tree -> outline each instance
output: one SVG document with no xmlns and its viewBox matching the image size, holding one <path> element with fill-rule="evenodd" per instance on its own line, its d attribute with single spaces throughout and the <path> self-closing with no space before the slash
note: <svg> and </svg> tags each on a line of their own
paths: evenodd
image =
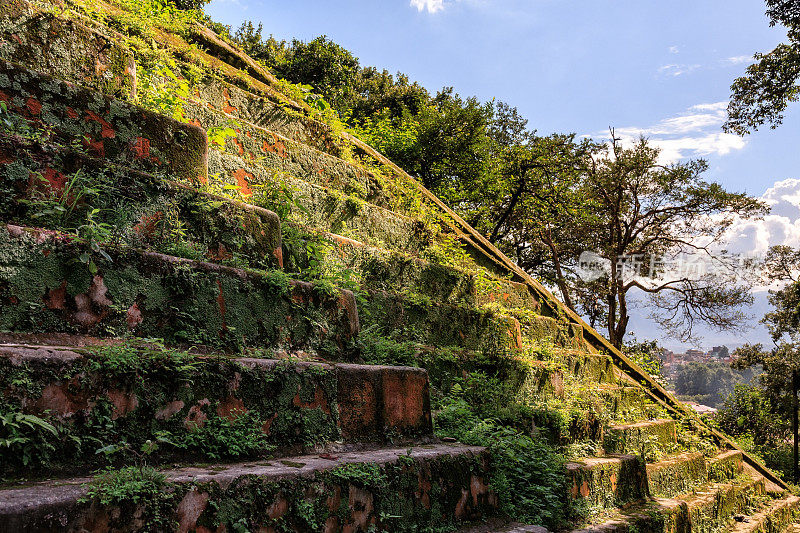
<svg viewBox="0 0 800 533">
<path fill-rule="evenodd" d="M 262 34 L 263 28 L 260 22 L 257 27 L 250 21 L 244 21 L 232 37 L 252 58 L 261 61 L 277 75 L 293 83 L 310 85 L 316 93 L 320 94 L 337 110 L 347 109 L 355 98 L 356 82 L 359 70 L 359 61 L 352 53 L 323 35 L 307 42 L 294 39 L 290 45 L 285 41 L 278 41 L 271 36 L 265 39 Z"/>
<path fill-rule="evenodd" d="M 175 6 L 180 9 L 188 10 L 197 9 L 201 9 L 211 1 L 209 0 L 174 0 Z"/>
<path fill-rule="evenodd" d="M 775 308 L 764 316 L 762 322 L 767 325 L 774 343 L 772 349 L 767 350 L 760 344 L 744 346 L 734 352 L 736 359 L 732 365 L 736 368 L 746 368 L 756 365 L 763 366 L 763 373 L 760 377 L 761 390 L 768 399 L 771 412 L 783 421 L 791 418 L 794 447 L 793 467 L 795 482 L 798 482 L 798 456 L 800 449 L 798 439 L 798 390 L 800 386 L 800 284 L 795 275 L 800 265 L 798 252 L 787 247 L 781 246 L 772 248 L 765 262 L 767 266 L 765 276 L 768 280 L 783 282 L 790 281 L 782 289 L 770 291 L 769 302 Z"/>
<path fill-rule="evenodd" d="M 694 362 L 678 366 L 673 373 L 671 378 L 676 394 L 680 395 L 681 399 L 692 400 L 709 406 L 716 407 L 729 395 L 733 392 L 736 385 L 749 383 L 753 376 L 753 370 L 738 371 L 733 369 L 727 364 L 715 361 L 707 363 Z"/>
<path fill-rule="evenodd" d="M 767 209 L 766 205 L 744 194 L 725 191 L 720 185 L 703 181 L 700 176 L 708 169 L 705 161 L 699 160 L 663 165 L 658 162 L 659 150 L 650 146 L 644 137 L 632 148 L 624 148 L 612 132 L 612 141 L 606 145 L 597 145 L 590 153 L 575 193 L 577 197 L 585 199 L 586 208 L 575 216 L 554 218 L 547 221 L 558 235 L 583 235 L 606 268 L 588 281 L 577 276 L 580 259 L 575 250 L 557 245 L 549 251 L 553 261 L 567 266 L 577 274 L 567 279 L 566 273 L 556 273 L 562 283 L 591 296 L 606 324 L 609 341 L 620 347 L 629 322 L 629 293 L 635 289 L 644 294 L 652 316 L 672 336 L 684 340 L 691 339 L 695 322 L 701 321 L 719 329 L 742 327 L 743 317 L 740 307 L 752 301 L 748 285 L 737 280 L 734 271 L 719 264 L 716 272 L 698 276 L 682 271 L 672 272 L 658 260 L 680 258 L 684 254 L 698 254 L 709 260 L 715 260 L 714 246 L 736 217 L 748 218 L 763 215 Z M 640 268 L 651 275 L 646 279 L 637 274 Z"/>
<path fill-rule="evenodd" d="M 766 54 L 758 53 L 754 55 L 755 63 L 747 67 L 745 75 L 736 79 L 731 87 L 732 93 L 728 108 L 728 119 L 723 127 L 726 131 L 744 135 L 768 123 L 773 129 L 781 124 L 785 110 L 789 103 L 797 101 L 800 96 L 800 9 L 796 0 L 767 0 L 767 13 L 771 26 L 782 25 L 788 28 L 788 42 L 782 43 Z"/>
</svg>

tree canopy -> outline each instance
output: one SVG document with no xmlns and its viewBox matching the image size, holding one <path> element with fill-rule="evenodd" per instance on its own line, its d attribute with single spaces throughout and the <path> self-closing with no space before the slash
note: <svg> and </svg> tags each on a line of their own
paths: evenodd
<svg viewBox="0 0 800 533">
<path fill-rule="evenodd" d="M 800 95 L 800 7 L 795 0 L 767 0 L 767 15 L 770 19 L 770 26 L 783 25 L 788 29 L 787 42 L 781 43 L 768 53 L 758 53 L 754 55 L 755 62 L 747 67 L 745 75 L 736 79 L 731 87 L 732 93 L 728 108 L 728 119 L 724 126 L 726 131 L 742 135 L 755 131 L 762 125 L 768 124 L 774 129 L 782 123 L 784 113 L 789 104 L 797 101 Z"/>
</svg>

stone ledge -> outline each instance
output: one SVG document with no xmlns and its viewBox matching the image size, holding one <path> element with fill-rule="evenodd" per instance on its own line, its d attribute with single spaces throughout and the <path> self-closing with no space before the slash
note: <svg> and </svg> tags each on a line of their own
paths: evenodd
<svg viewBox="0 0 800 533">
<path fill-rule="evenodd" d="M 259 463 L 244 463 L 206 467 L 191 467 L 165 472 L 169 484 L 164 494 L 173 495 L 169 510 L 179 532 L 215 530 L 218 526 L 233 527 L 222 509 L 231 503 L 239 508 L 241 518 L 251 529 L 280 527 L 308 530 L 308 525 L 302 521 L 303 511 L 296 506 L 304 500 L 311 503 L 319 522 L 328 530 L 366 531 L 371 526 L 391 530 L 401 523 L 439 526 L 477 519 L 492 514 L 497 506 L 496 498 L 487 486 L 488 456 L 483 448 L 455 445 L 431 445 L 411 449 L 403 448 L 344 453 L 337 455 L 288 457 Z M 37 531 L 103 531 L 112 530 L 140 531 L 146 529 L 146 504 L 112 507 L 77 501 L 86 494 L 85 477 L 11 487 L 0 491 L 0 532 Z M 358 471 L 360 464 L 371 469 L 366 471 L 381 477 L 380 481 L 348 476 L 348 471 Z"/>
<path fill-rule="evenodd" d="M 236 352 L 246 347 L 295 351 L 312 351 L 334 360 L 351 358 L 350 341 L 357 336 L 360 329 L 355 297 L 351 291 L 338 290 L 333 293 L 317 290 L 315 285 L 262 271 L 247 270 L 124 247 L 103 247 L 111 260 L 96 255 L 97 272 L 93 274 L 78 259 L 85 253 L 90 253 L 88 244 L 72 236 L 52 231 L 7 225 L 0 228 L 0 330 L 28 333 L 67 333 L 117 337 L 125 331 L 139 337 L 160 338 L 172 345 L 203 345 Z"/>
</svg>

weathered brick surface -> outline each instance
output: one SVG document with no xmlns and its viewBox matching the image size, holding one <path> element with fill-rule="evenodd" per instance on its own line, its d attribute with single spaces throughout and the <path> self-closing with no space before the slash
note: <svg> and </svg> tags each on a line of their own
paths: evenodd
<svg viewBox="0 0 800 533">
<path fill-rule="evenodd" d="M 410 450 L 406 448 L 344 453 L 334 456 L 299 456 L 257 464 L 235 464 L 220 468 L 191 467 L 167 472 L 171 517 L 179 523 L 179 531 L 219 531 L 245 524 L 252 530 L 265 531 L 292 530 L 296 531 L 365 532 L 376 528 L 387 531 L 412 530 L 416 524 L 433 524 L 442 527 L 480 518 L 494 511 L 498 503 L 487 485 L 488 457 L 483 449 L 474 447 L 438 445 Z M 82 485 L 87 479 L 78 478 L 56 482 L 44 482 L 0 491 L 0 533 L 24 531 L 146 531 L 147 503 L 116 508 L 78 501 L 87 491 Z M 372 465 L 367 471 L 377 477 L 351 476 L 350 472 L 357 472 L 364 465 Z"/>
<path fill-rule="evenodd" d="M 0 100 L 6 103 L 18 127 L 47 130 L 51 140 L 68 146 L 75 141 L 82 143 L 90 155 L 146 171 L 165 172 L 194 181 L 207 179 L 207 152 L 206 133 L 201 129 L 107 96 L 4 61 L 0 61 Z"/>
<path fill-rule="evenodd" d="M 669 451 L 676 444 L 676 430 L 675 421 L 670 419 L 661 419 L 659 420 L 645 421 L 632 424 L 616 425 L 610 427 L 604 438 L 604 448 L 607 453 L 643 453 L 649 450 Z"/>
<path fill-rule="evenodd" d="M 695 488 L 709 481 L 708 470 L 705 457 L 700 452 L 688 452 L 667 458 L 657 463 L 647 464 L 647 476 L 651 494 L 656 497 L 668 498 L 689 492 Z"/>
<path fill-rule="evenodd" d="M 95 254 L 98 271 L 92 275 L 79 259 L 83 253 L 94 254 L 87 245 L 71 236 L 43 230 L 30 230 L 13 225 L 0 228 L 0 329 L 24 332 L 56 332 L 100 334 L 129 332 L 139 336 L 164 339 L 171 344 L 201 344 L 235 350 L 248 346 L 292 351 L 313 350 L 333 359 L 348 358 L 346 347 L 359 330 L 354 295 L 348 291 L 339 291 L 338 296 L 317 291 L 313 284 L 297 281 L 287 282 L 285 277 L 190 260 L 127 248 L 107 248 L 111 261 Z"/>
<path fill-rule="evenodd" d="M 274 191 L 283 184 L 289 188 L 296 201 L 304 207 L 305 213 L 295 213 L 295 220 L 318 230 L 353 237 L 364 243 L 391 249 L 420 253 L 432 244 L 434 238 L 421 222 L 393 212 L 325 187 L 307 182 L 248 162 L 237 155 L 224 153 L 213 150 L 209 152 L 209 175 L 218 177 L 220 184 L 235 185 L 247 197 L 259 193 L 259 187 Z"/>
<path fill-rule="evenodd" d="M 360 167 L 269 130 L 251 124 L 243 120 L 235 121 L 225 114 L 198 104 L 188 102 L 183 105 L 184 115 L 190 123 L 208 130 L 214 128 L 233 128 L 234 135 L 225 137 L 223 146 L 214 143 L 211 147 L 238 156 L 246 162 L 290 175 L 308 182 L 338 190 L 346 194 L 353 195 L 382 207 L 388 207 L 386 195 L 379 182 L 368 172 Z"/>
<path fill-rule="evenodd" d="M 24 340 L 19 338 L 16 344 L 0 345 L 0 390 L 4 390 L 4 403 L 18 405 L 22 412 L 43 417 L 69 428 L 70 433 L 81 437 L 94 410 L 109 406 L 114 427 L 106 431 L 117 431 L 122 441 L 132 427 L 143 425 L 151 431 L 191 432 L 213 414 L 230 419 L 251 411 L 263 422 L 262 430 L 279 450 L 290 451 L 307 447 L 334 449 L 347 445 L 429 438 L 432 434 L 427 372 L 416 368 L 312 363 L 250 358 L 221 358 L 214 356 L 197 356 L 191 360 L 192 371 L 183 377 L 156 367 L 117 373 L 103 371 L 106 354 L 100 350 L 18 344 Z M 53 462 L 51 466 L 69 470 L 85 463 L 90 466 L 98 459 L 89 453 L 87 457 L 74 456 L 66 463 Z M 16 384 L 23 374 L 26 386 Z M 109 345 L 120 344 L 115 339 Z"/>
<path fill-rule="evenodd" d="M 619 457 L 601 458 L 587 458 L 577 462 L 567 463 L 567 476 L 570 488 L 570 495 L 573 500 L 584 502 L 589 505 L 605 508 L 619 507 L 631 502 L 643 500 L 648 497 L 647 480 L 643 460 L 634 456 L 624 455 Z"/>
<path fill-rule="evenodd" d="M 57 16 L 51 13 L 40 11 L 25 0 L 4 0 L 0 5 L 0 59 L 23 64 L 31 70 L 48 73 L 62 79 L 87 86 L 112 96 L 131 98 L 136 92 L 136 67 L 132 53 L 122 44 L 77 21 Z"/>
<path fill-rule="evenodd" d="M 195 88 L 195 93 L 189 98 L 193 102 L 244 120 L 288 138 L 302 143 L 335 156 L 342 155 L 328 126 L 313 120 L 299 113 L 290 111 L 270 99 L 245 90 L 224 81 L 216 79 L 209 79 L 204 81 Z"/>
<path fill-rule="evenodd" d="M 62 229 L 75 224 L 74 220 L 54 220 L 39 216 L 41 207 L 29 202 L 34 199 L 50 198 L 54 202 L 65 200 L 63 194 L 73 194 L 82 187 L 103 191 L 100 195 L 78 201 L 74 211 L 98 209 L 95 220 L 112 224 L 116 242 L 163 251 L 171 251 L 178 239 L 208 260 L 222 263 L 245 258 L 251 266 L 263 268 L 282 268 L 282 258 L 280 221 L 275 213 L 252 205 L 204 193 L 170 180 L 124 167 L 108 165 L 106 161 L 90 157 L 76 151 L 45 143 L 28 141 L 14 136 L 0 133 L 0 187 L 9 192 L 0 204 L 0 220 L 16 224 L 46 225 L 50 229 Z M 75 216 L 85 222 L 85 215 Z M 78 180 L 71 186 L 70 180 Z"/>
</svg>

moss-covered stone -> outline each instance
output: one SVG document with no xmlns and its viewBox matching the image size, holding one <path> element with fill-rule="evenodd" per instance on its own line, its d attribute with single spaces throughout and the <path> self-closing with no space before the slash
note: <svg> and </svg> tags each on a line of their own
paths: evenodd
<svg viewBox="0 0 800 533">
<path fill-rule="evenodd" d="M 648 450 L 669 451 L 676 446 L 676 428 L 675 421 L 670 419 L 661 419 L 614 426 L 610 427 L 604 437 L 603 446 L 607 453 L 622 453 L 645 454 Z"/>
<path fill-rule="evenodd" d="M 210 78 L 196 86 L 192 101 L 204 105 L 211 105 L 214 109 L 239 118 L 288 138 L 302 143 L 338 157 L 341 153 L 328 126 L 278 104 L 271 99 L 249 92 L 223 80 Z"/>
<path fill-rule="evenodd" d="M 635 456 L 621 456 L 612 458 L 587 458 L 580 461 L 567 464 L 567 471 L 570 484 L 570 495 L 578 507 L 592 507 L 605 509 L 619 507 L 631 502 L 644 500 L 648 497 L 647 482 L 643 461 Z"/>
<path fill-rule="evenodd" d="M 334 449 L 342 444 L 396 442 L 431 437 L 431 425 L 427 374 L 420 369 L 310 363 L 260 359 L 194 355 L 140 343 L 110 341 L 103 347 L 71 350 L 45 347 L 0 346 L 0 390 L 4 390 L 0 413 L 18 412 L 40 416 L 57 426 L 64 438 L 52 439 L 55 447 L 46 458 L 38 457 L 19 470 L 19 459 L 6 456 L 0 467 L 0 476 L 17 476 L 29 472 L 64 470 L 71 471 L 104 462 L 94 449 L 125 441 L 136 449 L 149 439 L 156 441 L 159 435 L 168 435 L 166 442 L 181 443 L 186 435 L 201 429 L 209 418 L 220 417 L 232 421 L 248 413 L 248 422 L 266 435 L 265 443 L 283 453 L 312 449 Z M 158 456 L 149 457 L 152 462 L 202 455 L 203 449 L 162 446 Z M 274 451 L 266 447 L 261 453 Z"/>
<path fill-rule="evenodd" d="M 132 52 L 124 45 L 77 21 L 57 16 L 52 13 L 40 11 L 24 0 L 8 0 L 0 4 L 0 59 L 21 64 L 32 70 L 49 73 L 61 79 L 73 81 L 111 96 L 129 98 L 136 93 L 136 67 Z"/>
<path fill-rule="evenodd" d="M 45 143 L 29 141 L 0 133 L 0 190 L 4 196 L 0 203 L 0 219 L 13 224 L 45 226 L 50 229 L 73 231 L 87 222 L 87 212 L 97 210 L 92 216 L 93 222 L 110 224 L 111 236 L 117 243 L 229 264 L 266 268 L 281 268 L 282 260 L 280 221 L 276 214 L 264 209 L 225 198 L 203 193 L 173 181 L 123 167 L 114 166 L 76 151 Z M 64 208 L 66 212 L 51 213 L 55 205 Z"/>
<path fill-rule="evenodd" d="M 79 501 L 88 491 L 76 480 L 57 486 L 45 483 L 2 490 L 0 500 L 0 528 L 10 531 L 85 531 L 100 523 L 106 530 L 147 531 L 153 527 L 141 519 L 153 514 L 153 507 L 159 506 L 159 516 L 176 530 L 190 531 L 246 529 L 250 531 L 349 531 L 363 533 L 370 531 L 415 532 L 456 530 L 459 524 L 489 516 L 497 507 L 496 497 L 488 486 L 488 456 L 483 449 L 472 447 L 439 445 L 424 448 L 398 449 L 345 453 L 335 457 L 303 456 L 253 464 L 236 464 L 219 467 L 190 467 L 166 472 L 166 481 L 160 501 L 126 502 L 122 505 L 103 505 L 96 501 Z M 56 497 L 49 505 L 42 505 L 43 493 Z"/>
<path fill-rule="evenodd" d="M 647 465 L 647 475 L 650 492 L 654 497 L 670 498 L 682 494 L 690 492 L 697 487 L 709 481 L 708 471 L 705 458 L 700 452 L 689 452 L 667 458 L 661 461 Z"/>
<path fill-rule="evenodd" d="M 419 254 L 431 244 L 433 236 L 422 223 L 366 202 L 360 199 L 317 185 L 252 164 L 235 155 L 211 151 L 209 155 L 209 173 L 212 177 L 212 182 L 236 186 L 246 197 L 259 194 L 259 188 L 274 189 L 284 186 L 289 188 L 297 203 L 303 207 L 302 211 L 295 214 L 294 220 L 315 229 L 354 238 L 366 244 L 397 250 L 403 250 Z"/>
<path fill-rule="evenodd" d="M 207 176 L 206 159 L 207 144 L 205 132 L 201 129 L 107 96 L 7 62 L 3 60 L 0 64 L 0 100 L 5 101 L 16 129 L 25 128 L 42 131 L 50 140 L 67 146 L 77 143 L 85 148 L 89 154 L 131 167 L 154 172 L 167 172 L 189 180 L 205 180 Z"/>
<path fill-rule="evenodd" d="M 0 231 L 0 331 L 88 333 L 101 336 L 131 334 L 144 337 L 161 338 L 173 345 L 199 344 L 238 351 L 247 346 L 291 351 L 312 350 L 333 359 L 346 359 L 350 356 L 347 347 L 359 330 L 358 313 L 352 293 L 341 291 L 331 294 L 315 289 L 315 285 L 290 280 L 282 273 L 253 272 L 127 248 L 106 248 L 109 259 L 94 255 L 97 273 L 93 274 L 81 263 L 94 254 L 93 250 L 73 237 L 40 230 L 32 231 L 9 225 Z"/>
</svg>

